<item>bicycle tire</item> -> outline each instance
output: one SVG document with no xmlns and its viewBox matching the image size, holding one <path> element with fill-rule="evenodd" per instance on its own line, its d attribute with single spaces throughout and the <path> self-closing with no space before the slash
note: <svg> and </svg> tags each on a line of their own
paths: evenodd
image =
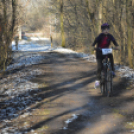
<svg viewBox="0 0 134 134">
<path fill-rule="evenodd" d="M 105 83 L 101 83 L 100 87 L 101 91 L 101 93 L 104 97 L 105 93 Z"/>
<path fill-rule="evenodd" d="M 111 97 L 113 94 L 113 77 L 111 73 Z"/>
<path fill-rule="evenodd" d="M 106 68 L 108 67 L 104 66 L 103 65 L 103 69 L 101 73 L 101 79 L 100 83 L 101 83 L 100 87 L 101 91 L 101 93 L 104 97 L 106 94 L 106 83 L 107 69 Z"/>
<path fill-rule="evenodd" d="M 107 77 L 107 83 L 106 96 L 108 97 L 112 96 L 113 89 L 112 78 L 112 74 L 109 70 L 108 72 Z"/>
</svg>

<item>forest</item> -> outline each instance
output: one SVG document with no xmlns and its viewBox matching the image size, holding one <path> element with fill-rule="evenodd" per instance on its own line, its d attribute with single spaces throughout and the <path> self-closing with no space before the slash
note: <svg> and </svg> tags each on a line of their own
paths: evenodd
<svg viewBox="0 0 134 134">
<path fill-rule="evenodd" d="M 64 47 L 68 47 L 74 50 L 83 52 L 88 53 L 92 53 L 92 50 L 93 51 L 91 46 L 95 39 L 101 31 L 101 24 L 105 23 L 106 22 L 110 24 L 110 32 L 115 38 L 120 47 L 120 52 L 114 52 L 114 57 L 116 62 L 120 64 L 129 65 L 132 69 L 134 65 L 133 55 L 134 51 L 134 6 L 134 0 L 80 0 L 73 0 L 75 1 L 67 0 L 51 0 L 51 4 L 53 8 L 52 14 L 54 15 L 55 13 L 55 19 L 57 14 L 58 20 L 56 24 L 52 23 L 51 23 L 55 28 L 53 31 L 53 35 L 56 40 L 60 40 L 62 42 L 58 44 L 60 44 Z M 57 31 L 59 36 L 57 37 L 56 38 Z"/>
<path fill-rule="evenodd" d="M 134 67 L 134 54 L 133 56 L 134 50 L 134 0 L 72 0 L 45 0 L 47 1 L 41 0 L 23 0 L 25 1 L 19 0 L 1 0 L 0 3 L 0 59 L 0 68 L 5 70 L 6 66 L 11 62 L 12 51 L 10 46 L 16 33 L 17 33 L 18 26 L 23 25 L 27 25 L 27 32 L 35 32 L 39 31 L 44 32 L 44 35 L 47 35 L 53 39 L 53 45 L 60 46 L 72 49 L 79 52 L 89 53 L 89 54 L 93 53 L 92 46 L 91 46 L 95 38 L 101 31 L 101 24 L 106 22 L 110 24 L 110 32 L 115 38 L 120 47 L 120 52 L 114 52 L 114 60 L 120 64 L 126 65 L 132 68 Z"/>
</svg>

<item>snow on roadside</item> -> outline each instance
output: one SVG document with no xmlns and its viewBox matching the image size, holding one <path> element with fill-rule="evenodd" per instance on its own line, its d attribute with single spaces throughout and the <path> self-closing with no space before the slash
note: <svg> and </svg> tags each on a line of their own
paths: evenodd
<svg viewBox="0 0 134 134">
<path fill-rule="evenodd" d="M 13 51 L 31 51 L 35 52 L 44 51 L 49 51 L 51 47 L 49 44 L 44 46 L 39 44 L 24 44 L 26 45 L 22 44 L 19 44 L 18 46 L 18 50 L 16 50 L 16 46 L 14 45 L 12 48 Z"/>
<path fill-rule="evenodd" d="M 22 45 L 28 43 L 28 41 L 24 40 L 18 42 L 20 43 L 18 44 Z M 15 41 L 12 41 L 12 45 L 14 46 L 15 45 Z"/>
<path fill-rule="evenodd" d="M 12 43 L 12 50 L 15 51 L 31 51 L 35 52 L 46 51 L 50 51 L 51 47 L 51 45 L 49 44 L 44 44 L 46 45 L 40 44 L 39 44 L 33 41 L 37 41 L 37 39 L 34 40 L 30 42 L 24 40 L 20 41 L 19 40 L 18 47 L 17 49 L 14 40 Z"/>
<path fill-rule="evenodd" d="M 21 133 L 18 129 L 17 127 L 10 123 L 11 122 L 15 119 L 25 118 L 28 115 L 32 115 L 31 110 L 32 109 L 28 107 L 35 103 L 39 101 L 40 98 L 35 96 L 35 94 L 39 92 L 38 87 L 38 85 L 39 84 L 30 82 L 29 77 L 33 78 L 41 72 L 41 74 L 43 70 L 34 70 L 31 68 L 32 69 L 28 69 L 26 73 L 25 70 L 16 72 L 16 73 L 8 75 L 8 77 L 1 80 L 0 81 L 1 86 L 0 95 L 1 93 L 0 99 L 1 103 L 0 118 L 1 122 L 0 125 L 2 126 L 2 130 L 1 128 L 0 133 L 4 133 L 2 134 L 9 133 L 17 133 L 17 134 Z M 29 128 L 30 127 L 25 125 L 25 128 Z M 32 91 L 32 95 L 31 93 Z M 2 96 L 3 94 L 3 98 Z M 34 94 L 34 98 L 33 96 Z M 25 113 L 24 111 L 25 109 Z M 20 127 L 21 129 L 21 126 Z"/>
<path fill-rule="evenodd" d="M 120 72 L 120 75 L 118 76 L 122 77 L 134 79 L 134 70 L 130 68 L 127 66 L 122 66 L 124 65 L 118 66 L 120 65 L 115 65 L 115 70 Z"/>
<path fill-rule="evenodd" d="M 8 66 L 6 70 L 8 70 L 6 71 L 10 70 L 22 67 L 22 66 L 26 66 L 24 67 L 31 65 L 42 63 L 42 60 L 46 58 L 45 57 L 40 55 L 35 54 L 37 55 L 28 54 L 30 55 L 23 57 L 19 57 L 19 59 L 15 61 L 15 63 Z"/>
<path fill-rule="evenodd" d="M 65 130 L 69 128 L 68 127 L 69 123 L 70 123 L 77 119 L 78 117 L 78 115 L 74 114 L 73 113 L 72 118 L 66 120 L 65 122 L 66 126 L 62 128 Z"/>
<path fill-rule="evenodd" d="M 40 40 L 51 40 L 48 38 L 42 38 L 38 37 L 40 38 L 35 37 L 31 37 L 30 39 L 35 41 Z"/>
<path fill-rule="evenodd" d="M 68 49 L 60 47 L 55 48 L 51 48 L 51 45 L 49 44 L 39 44 L 33 41 L 42 40 L 46 40 L 49 41 L 49 39 L 47 38 L 38 38 L 32 37 L 31 39 L 32 41 L 30 42 L 29 42 L 25 40 L 19 41 L 18 47 L 18 51 L 16 48 L 14 40 L 12 43 L 12 49 L 13 51 L 22 52 L 20 51 L 29 52 L 48 52 L 52 51 L 53 52 L 57 52 L 67 54 L 72 54 L 78 57 L 83 58 L 91 62 L 96 62 L 96 59 L 94 55 L 91 55 L 83 53 L 78 53 L 70 49 Z M 24 57 L 21 58 L 13 64 L 8 66 L 7 69 L 8 70 L 15 68 L 13 69 L 18 68 L 24 65 L 25 66 L 31 65 L 33 64 L 37 64 L 41 62 L 42 62 L 42 60 L 46 57 L 39 56 L 35 55 L 37 56 L 30 55 L 29 56 L 24 58 Z"/>
<path fill-rule="evenodd" d="M 0 80 L 1 89 L 0 92 L 0 99 L 1 103 L 0 110 L 0 117 L 2 129 L 1 128 L 0 133 L 16 133 L 21 134 L 20 130 L 18 129 L 16 129 L 18 128 L 9 122 L 11 122 L 15 119 L 24 118 L 29 115 L 32 115 L 30 106 L 42 100 L 42 98 L 38 97 L 37 94 L 39 91 L 39 87 L 38 83 L 32 82 L 30 80 L 40 75 L 45 73 L 45 70 L 36 68 L 32 68 L 32 66 L 29 68 L 25 68 L 25 66 L 41 63 L 42 61 L 45 57 L 37 53 L 29 53 L 16 52 L 18 53 L 14 53 L 14 64 L 11 65 L 7 67 L 7 70 L 11 70 L 11 72 L 6 76 L 1 79 Z M 26 129 L 30 127 L 25 125 L 24 128 L 22 127 L 24 126 L 20 126 L 21 130 L 22 129 Z M 24 65 L 24 69 L 23 67 Z"/>
<path fill-rule="evenodd" d="M 65 121 L 66 124 L 68 124 L 77 119 L 78 117 L 79 116 L 74 114 L 71 116 L 73 117 Z"/>
<path fill-rule="evenodd" d="M 134 133 L 134 130 L 131 130 L 131 133 Z"/>
<path fill-rule="evenodd" d="M 31 40 L 34 42 L 30 42 L 23 40 L 25 41 L 21 40 L 23 41 L 19 41 L 18 50 L 16 50 L 15 42 L 13 40 L 12 45 L 12 50 L 15 51 L 27 51 L 38 52 L 42 51 L 44 52 L 48 52 L 52 51 L 66 54 L 73 54 L 77 56 L 85 59 L 91 62 L 96 62 L 96 59 L 94 55 L 87 54 L 83 53 L 79 53 L 74 51 L 70 49 L 60 47 L 52 48 L 51 47 L 50 43 L 46 45 L 40 44 L 39 44 L 33 41 L 45 40 L 43 41 L 49 41 L 49 38 L 41 38 L 31 37 Z"/>
<path fill-rule="evenodd" d="M 73 50 L 60 47 L 55 48 L 57 49 L 52 49 L 52 51 L 53 51 L 66 54 L 73 54 L 77 56 L 78 57 L 83 58 L 91 62 L 96 62 L 96 60 L 95 55 L 86 54 L 84 53 L 80 53 L 73 51 Z"/>
<path fill-rule="evenodd" d="M 70 53 L 77 54 L 77 52 L 73 51 L 73 50 L 60 47 L 56 47 L 58 48 L 53 49 L 53 51 L 61 53 Z"/>
<path fill-rule="evenodd" d="M 19 41 L 18 45 L 18 49 L 16 49 L 15 43 L 13 40 L 12 45 L 12 50 L 17 52 L 13 58 L 14 58 L 14 64 L 9 65 L 6 70 L 8 71 L 13 69 L 20 68 L 23 66 L 25 67 L 30 65 L 37 64 L 41 63 L 42 61 L 45 57 L 37 53 L 36 54 L 28 53 L 31 52 L 50 52 L 51 50 L 51 46 L 49 42 L 47 44 L 43 43 L 45 44 L 41 43 L 41 44 L 35 41 L 41 40 L 39 41 L 43 40 L 43 42 L 45 41 L 49 41 L 49 39 L 47 38 L 38 38 L 32 37 L 30 42 L 25 40 L 23 40 Z M 20 53 L 18 52 L 28 52 L 27 55 L 23 56 L 25 55 L 21 56 L 19 55 Z"/>
</svg>

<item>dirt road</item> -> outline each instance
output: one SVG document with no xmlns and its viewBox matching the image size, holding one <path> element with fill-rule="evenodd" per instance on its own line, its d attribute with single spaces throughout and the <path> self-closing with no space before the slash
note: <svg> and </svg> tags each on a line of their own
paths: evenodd
<svg viewBox="0 0 134 134">
<path fill-rule="evenodd" d="M 45 53 L 42 52 L 38 53 L 32 53 L 31 55 L 41 56 L 45 57 L 39 63 L 31 65 L 18 67 L 17 69 L 8 72 L 5 76 L 1 78 L 1 82 L 5 78 L 12 83 L 17 78 L 13 76 L 19 73 L 18 77 L 21 81 L 21 85 L 15 87 L 14 90 L 19 90 L 19 94 L 14 94 L 15 97 L 11 97 L 7 96 L 7 98 L 3 97 L 5 94 L 5 88 L 3 91 L 3 96 L 1 96 L 1 111 L 10 107 L 14 108 L 15 110 L 12 116 L 7 115 L 7 116 L 1 118 L 1 133 L 7 132 L 12 133 L 10 130 L 17 133 L 27 133 L 50 134 L 126 134 L 130 134 L 134 132 L 134 107 L 133 103 L 134 99 L 134 91 L 133 86 L 130 81 L 124 78 L 116 77 L 114 80 L 114 93 L 113 97 L 108 98 L 106 97 L 102 97 L 99 90 L 94 89 L 95 74 L 96 68 L 96 63 L 92 63 L 85 60 L 81 59 L 74 55 L 68 54 L 62 54 L 55 52 L 51 52 Z M 30 88 L 24 92 L 23 86 L 27 84 L 27 80 Z M 15 104 L 15 99 L 18 99 L 19 96 L 20 104 Z M 21 101 L 25 101 L 26 105 L 22 104 L 21 105 Z M 16 109 L 15 108 L 20 106 L 20 109 Z M 9 102 L 14 101 L 14 104 Z M 15 84 L 11 86 L 13 86 L 14 88 Z M 23 105 L 23 109 L 21 106 Z"/>
</svg>

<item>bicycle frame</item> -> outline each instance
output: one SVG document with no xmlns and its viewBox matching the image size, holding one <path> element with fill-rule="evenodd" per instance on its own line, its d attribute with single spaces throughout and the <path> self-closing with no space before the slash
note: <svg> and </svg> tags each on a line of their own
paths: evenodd
<svg viewBox="0 0 134 134">
<path fill-rule="evenodd" d="M 103 68 L 101 72 L 101 76 L 100 85 L 101 92 L 104 96 L 106 91 L 107 98 L 108 97 L 112 95 L 113 86 L 112 81 L 113 76 L 112 75 L 111 62 L 109 62 L 108 57 L 109 54 L 112 54 L 112 51 L 114 48 L 108 50 L 107 48 L 105 49 L 99 48 L 95 48 L 95 50 L 103 51 L 102 52 L 102 53 L 105 57 L 102 62 L 103 62 Z"/>
<path fill-rule="evenodd" d="M 103 63 L 103 67 L 102 71 L 104 76 L 101 75 L 101 83 L 100 81 L 101 85 L 101 91 L 104 96 L 105 94 L 105 92 L 108 97 L 111 95 L 112 91 L 112 79 L 111 68 L 111 64 L 108 59 L 108 55 L 106 55 L 102 62 Z M 108 87 L 108 84 L 110 84 L 110 87 Z"/>
</svg>

